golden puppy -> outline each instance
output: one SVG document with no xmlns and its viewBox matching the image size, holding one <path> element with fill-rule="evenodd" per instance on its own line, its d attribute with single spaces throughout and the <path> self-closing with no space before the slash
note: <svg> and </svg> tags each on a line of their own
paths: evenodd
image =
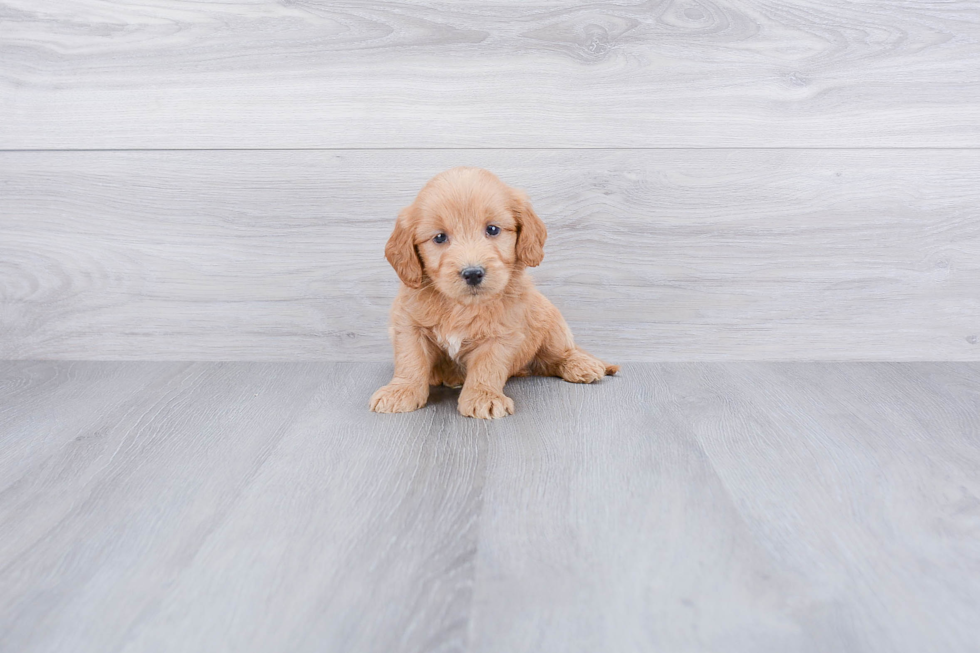
<svg viewBox="0 0 980 653">
<path fill-rule="evenodd" d="M 395 368 L 391 382 L 374 393 L 369 404 L 373 411 L 387 413 L 414 411 L 427 403 L 430 385 L 463 386 L 458 401 L 459 412 L 468 417 L 497 418 L 514 413 L 513 401 L 502 393 L 507 378 L 529 374 L 558 376 L 572 383 L 591 383 L 620 368 L 607 364 L 577 347 L 562 315 L 534 286 L 524 269 L 541 263 L 547 231 L 523 192 L 508 187 L 489 171 L 475 168 L 454 168 L 434 177 L 423 188 L 412 205 L 401 211 L 384 252 L 403 283 L 392 307 L 390 333 L 394 346 Z"/>
</svg>

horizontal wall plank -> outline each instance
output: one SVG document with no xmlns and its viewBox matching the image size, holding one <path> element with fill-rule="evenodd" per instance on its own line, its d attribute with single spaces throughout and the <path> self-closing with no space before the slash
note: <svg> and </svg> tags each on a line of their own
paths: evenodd
<svg viewBox="0 0 980 653">
<path fill-rule="evenodd" d="M 678 2 L 498 2 L 478 4 L 294 1 L 105 3 L 100 0 L 4 0 L 0 5 L 0 149 L 66 148 L 663 147 L 853 147 L 980 147 L 980 14 L 974 1 L 907 0 L 867 3 L 825 0 Z"/>
<path fill-rule="evenodd" d="M 613 361 L 763 359 L 979 360 L 980 349 L 980 151 L 744 150 L 391 151 L 110 152 L 0 152 L 0 359 L 298 360 L 389 360 L 385 323 L 398 281 L 382 255 L 396 213 L 433 173 L 455 165 L 483 165 L 528 193 L 551 230 L 544 263 L 532 272 L 543 290 L 563 310 L 582 345 Z"/>
</svg>

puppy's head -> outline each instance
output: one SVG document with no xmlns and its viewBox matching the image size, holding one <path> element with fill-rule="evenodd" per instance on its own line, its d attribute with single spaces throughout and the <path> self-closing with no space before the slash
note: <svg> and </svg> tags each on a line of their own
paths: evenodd
<svg viewBox="0 0 980 653">
<path fill-rule="evenodd" d="M 476 168 L 454 168 L 434 177 L 421 191 L 413 204 L 401 211 L 385 251 L 387 259 L 407 286 L 418 289 L 428 281 L 441 293 L 462 303 L 474 303 L 497 295 L 505 289 L 514 274 L 519 274 L 525 267 L 538 265 L 543 259 L 543 248 L 547 234 L 545 226 L 533 210 L 525 194 L 507 186 L 489 171 Z"/>
</svg>

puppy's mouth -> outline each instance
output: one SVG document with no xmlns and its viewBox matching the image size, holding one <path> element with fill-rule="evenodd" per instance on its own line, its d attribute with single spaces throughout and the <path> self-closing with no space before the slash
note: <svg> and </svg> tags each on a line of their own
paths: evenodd
<svg viewBox="0 0 980 653">
<path fill-rule="evenodd" d="M 473 286 L 465 285 L 458 287 L 456 293 L 457 301 L 468 303 L 480 301 L 495 294 L 494 289 L 483 284 Z"/>
<path fill-rule="evenodd" d="M 477 300 L 489 294 L 486 288 L 479 286 L 474 287 L 472 286 L 465 286 L 457 296 L 464 301 L 472 301 Z"/>
</svg>

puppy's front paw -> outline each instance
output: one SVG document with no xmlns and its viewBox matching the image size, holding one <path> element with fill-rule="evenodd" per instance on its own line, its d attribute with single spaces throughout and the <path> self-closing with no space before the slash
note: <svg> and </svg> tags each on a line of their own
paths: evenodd
<svg viewBox="0 0 980 653">
<path fill-rule="evenodd" d="M 458 401 L 458 410 L 463 416 L 485 419 L 492 419 L 501 418 L 514 413 L 514 404 L 512 399 L 500 393 L 482 389 L 468 389 L 464 387 Z"/>
<path fill-rule="evenodd" d="M 375 412 L 384 413 L 395 413 L 410 412 L 425 406 L 428 398 L 428 388 L 411 385 L 393 383 L 382 387 L 374 393 L 370 400 L 370 409 Z"/>
</svg>

